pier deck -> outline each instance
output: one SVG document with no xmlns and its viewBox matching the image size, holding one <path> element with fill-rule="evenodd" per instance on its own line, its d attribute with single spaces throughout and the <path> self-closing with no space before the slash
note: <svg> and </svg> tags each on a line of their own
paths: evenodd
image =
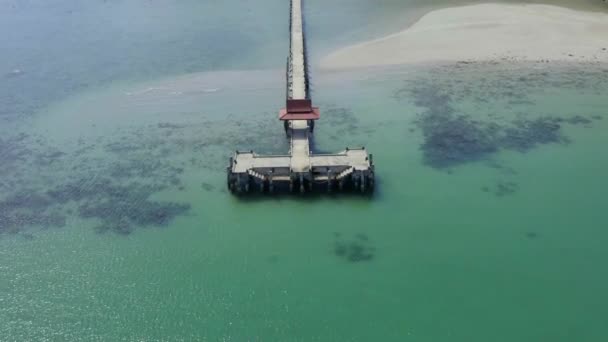
<svg viewBox="0 0 608 342">
<path fill-rule="evenodd" d="M 290 51 L 287 66 L 287 91 L 286 108 L 280 111 L 279 117 L 284 123 L 285 131 L 290 140 L 290 149 L 288 155 L 258 155 L 252 151 L 244 152 L 236 152 L 228 167 L 227 185 L 233 193 L 246 193 L 254 190 L 271 192 L 286 189 L 293 192 L 297 187 L 300 192 L 311 191 L 317 188 L 323 188 L 330 192 L 335 188 L 340 190 L 352 189 L 364 192 L 374 191 L 374 169 L 372 157 L 364 148 L 350 149 L 334 154 L 313 154 L 310 148 L 310 141 L 314 128 L 314 120 L 319 119 L 319 109 L 312 106 L 309 91 L 309 79 L 302 9 L 302 0 L 292 0 L 290 14 Z"/>
</svg>

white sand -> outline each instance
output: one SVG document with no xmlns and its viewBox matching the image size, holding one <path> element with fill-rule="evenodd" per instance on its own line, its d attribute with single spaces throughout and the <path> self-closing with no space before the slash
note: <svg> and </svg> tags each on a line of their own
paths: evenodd
<svg viewBox="0 0 608 342">
<path fill-rule="evenodd" d="M 548 60 L 597 61 L 608 62 L 608 14 L 578 11 L 550 5 L 527 5 L 481 4 L 475 5 L 442 9 L 430 12 L 409 28 L 401 32 L 379 39 L 343 48 L 328 55 L 321 62 L 321 67 L 327 69 L 336 69 L 429 62 L 482 61 L 503 59 L 533 61 Z"/>
</svg>

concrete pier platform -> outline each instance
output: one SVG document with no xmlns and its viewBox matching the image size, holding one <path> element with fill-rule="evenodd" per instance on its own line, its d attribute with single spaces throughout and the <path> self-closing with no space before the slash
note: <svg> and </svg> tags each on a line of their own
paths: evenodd
<svg viewBox="0 0 608 342">
<path fill-rule="evenodd" d="M 314 122 L 320 118 L 320 110 L 312 105 L 309 92 L 309 78 L 302 9 L 302 0 L 292 0 L 290 12 L 290 48 L 287 66 L 287 92 L 286 107 L 279 112 L 279 119 L 283 121 L 285 132 L 290 140 L 290 149 L 287 155 L 258 155 L 252 151 L 244 152 L 237 151 L 230 161 L 227 171 L 227 187 L 235 194 L 258 192 L 297 191 L 301 192 L 321 190 L 330 192 L 336 190 L 353 190 L 365 193 L 373 192 L 375 182 L 372 155 L 364 148 L 348 148 L 341 152 L 333 154 L 313 154 L 310 147 L 310 140 L 314 130 Z"/>
<path fill-rule="evenodd" d="M 243 152 L 236 152 L 229 167 L 227 186 L 233 193 L 264 192 L 273 192 L 296 191 L 303 192 L 317 190 L 326 192 L 350 190 L 365 193 L 373 191 L 375 182 L 372 156 L 363 148 L 348 149 L 339 153 L 331 154 L 312 154 L 307 159 L 307 163 L 300 169 L 293 169 L 294 157 L 290 155 L 259 155 L 251 151 Z"/>
</svg>

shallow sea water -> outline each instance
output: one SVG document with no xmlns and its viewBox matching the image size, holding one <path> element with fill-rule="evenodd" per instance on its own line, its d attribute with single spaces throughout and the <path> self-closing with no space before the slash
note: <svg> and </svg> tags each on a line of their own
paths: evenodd
<svg viewBox="0 0 608 342">
<path fill-rule="evenodd" d="M 224 168 L 234 148 L 278 153 L 287 150 L 280 123 L 275 119 L 284 95 L 283 70 L 198 73 L 155 77 L 151 80 L 124 79 L 78 91 L 45 105 L 34 115 L 8 120 L 1 128 L 0 274 L 0 339 L 25 340 L 392 341 L 539 341 L 604 341 L 608 299 L 604 292 L 608 278 L 602 263 L 607 258 L 605 222 L 608 158 L 604 150 L 608 139 L 608 65 L 576 65 L 500 62 L 371 70 L 352 72 L 314 72 L 314 99 L 324 112 L 315 132 L 317 150 L 336 151 L 348 146 L 365 145 L 374 155 L 379 183 L 374 197 L 329 196 L 238 199 L 226 193 Z M 440 134 L 447 121 L 479 139 L 451 136 L 446 141 L 460 144 L 456 151 L 428 143 Z M 524 121 L 517 139 L 495 138 Z M 489 139 L 484 130 L 491 122 L 501 127 Z M 552 118 L 550 124 L 532 125 L 540 118 Z"/>
</svg>

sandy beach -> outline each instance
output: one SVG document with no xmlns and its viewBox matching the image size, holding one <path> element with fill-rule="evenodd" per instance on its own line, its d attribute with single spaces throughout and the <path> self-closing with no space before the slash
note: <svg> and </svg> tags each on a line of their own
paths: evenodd
<svg viewBox="0 0 608 342">
<path fill-rule="evenodd" d="M 481 4 L 435 10 L 427 14 L 410 27 L 400 32 L 378 39 L 339 49 L 322 59 L 321 67 L 325 69 L 337 69 L 433 62 L 507 60 L 538 61 L 595 61 L 608 62 L 608 14 L 579 11 L 556 6 L 544 5 Z"/>
</svg>

